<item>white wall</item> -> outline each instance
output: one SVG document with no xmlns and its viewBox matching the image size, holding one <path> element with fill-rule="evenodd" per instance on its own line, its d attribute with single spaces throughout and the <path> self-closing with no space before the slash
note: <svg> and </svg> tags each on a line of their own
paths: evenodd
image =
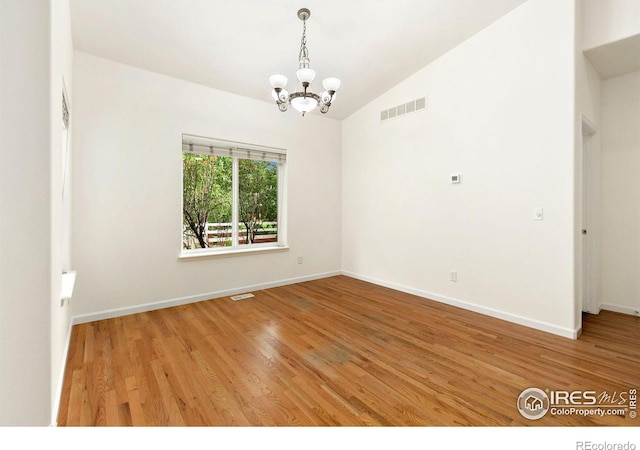
<svg viewBox="0 0 640 450">
<path fill-rule="evenodd" d="M 580 324 L 575 321 L 574 262 L 574 29 L 574 4 L 552 0 L 530 0 L 345 120 L 342 139 L 343 229 L 343 269 L 356 276 L 567 336 L 574 336 Z M 428 110 L 380 123 L 379 111 L 428 94 Z M 534 207 L 544 207 L 544 221 L 533 221 Z M 449 184 L 449 175 L 462 172 L 462 184 Z M 450 271 L 457 271 L 458 282 L 449 281 Z"/>
<path fill-rule="evenodd" d="M 77 271 L 76 292 L 72 305 L 74 315 L 86 320 L 102 313 L 110 315 L 133 311 L 149 303 L 181 301 L 244 287 L 334 273 L 340 270 L 340 122 L 313 114 L 302 117 L 293 111 L 281 114 L 274 104 L 249 99 L 76 52 L 74 56 L 73 261 Z M 228 257 L 208 258 L 187 261 L 178 259 L 181 242 L 181 133 L 186 133 L 288 149 L 288 235 L 289 251 Z M 303 265 L 296 263 L 297 256 L 303 256 Z M 268 85 L 265 85 L 265 100 L 269 99 Z"/>
<path fill-rule="evenodd" d="M 601 196 L 602 224 L 602 298 L 603 308 L 634 314 L 640 311 L 640 71 L 607 79 L 602 82 L 602 115 L 601 124 L 602 146 L 602 192 Z"/>
<path fill-rule="evenodd" d="M 56 184 L 51 162 L 51 70 L 52 66 L 50 2 L 38 1 L 2 1 L 0 5 L 0 133 L 2 137 L 0 177 L 0 426 L 45 425 L 51 424 L 52 390 L 52 298 L 56 296 L 53 278 L 54 259 L 60 250 L 52 235 L 55 231 L 52 219 L 56 206 L 52 204 L 51 186 Z"/>
<path fill-rule="evenodd" d="M 640 2 L 637 0 L 580 0 L 583 4 L 583 12 L 582 17 L 584 25 L 583 48 L 590 49 L 609 44 L 635 35 L 640 34 Z"/>
</svg>

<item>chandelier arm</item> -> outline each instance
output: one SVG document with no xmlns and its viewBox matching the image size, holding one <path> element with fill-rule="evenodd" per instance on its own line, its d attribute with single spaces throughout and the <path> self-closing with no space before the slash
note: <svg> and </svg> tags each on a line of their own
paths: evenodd
<svg viewBox="0 0 640 450">
<path fill-rule="evenodd" d="M 275 101 L 277 105 L 280 105 L 287 102 L 287 100 L 281 100 L 280 98 L 280 94 L 283 90 L 282 88 L 276 87 L 278 88 L 274 88 L 276 95 Z"/>
</svg>

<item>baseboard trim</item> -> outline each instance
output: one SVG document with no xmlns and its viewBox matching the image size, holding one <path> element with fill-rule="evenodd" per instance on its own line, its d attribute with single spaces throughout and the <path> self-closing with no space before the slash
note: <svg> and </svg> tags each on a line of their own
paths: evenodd
<svg viewBox="0 0 640 450">
<path fill-rule="evenodd" d="M 598 306 L 600 310 L 605 310 L 635 316 L 640 316 L 640 308 L 635 308 L 607 303 L 602 303 Z"/>
<path fill-rule="evenodd" d="M 87 314 L 72 316 L 72 325 L 119 317 L 127 315 L 145 312 L 209 300 L 244 293 L 251 291 L 267 289 L 277 287 L 341 275 L 342 271 L 334 271 L 299 277 L 286 279 L 229 289 L 182 297 L 170 299 L 127 307 L 113 309 Z"/>
<path fill-rule="evenodd" d="M 61 371 L 58 377 L 58 381 L 56 389 L 55 404 L 53 405 L 51 421 L 50 427 L 57 427 L 58 423 L 57 422 L 59 410 L 63 388 L 64 379 L 66 371 L 66 367 L 67 363 L 73 325 L 72 319 L 71 321 L 70 319 L 68 327 L 64 347 L 64 353 L 62 358 Z"/>
<path fill-rule="evenodd" d="M 573 329 L 562 327 L 552 324 L 532 319 L 465 301 L 457 299 L 386 281 L 363 275 L 348 271 L 342 271 L 343 275 L 413 295 L 464 309 L 528 327 L 567 338 L 573 339 L 577 339 L 581 330 L 580 328 Z"/>
<path fill-rule="evenodd" d="M 194 295 L 170 299 L 127 307 L 101 311 L 87 314 L 73 316 L 71 320 L 72 325 L 113 318 L 143 312 L 166 308 L 245 293 L 250 291 L 261 290 L 341 275 L 349 277 L 435 301 L 511 322 L 571 339 L 577 339 L 580 333 L 580 328 L 572 329 L 559 326 L 469 302 L 406 286 L 349 271 L 332 271 L 300 277 L 286 279 Z M 633 309 L 609 304 L 600 304 L 601 309 L 628 314 L 637 315 Z M 70 331 L 67 339 L 70 340 Z"/>
</svg>

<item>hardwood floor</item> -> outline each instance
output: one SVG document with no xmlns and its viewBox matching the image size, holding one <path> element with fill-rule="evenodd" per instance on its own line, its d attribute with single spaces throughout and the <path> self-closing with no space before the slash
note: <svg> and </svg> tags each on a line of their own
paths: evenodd
<svg viewBox="0 0 640 450">
<path fill-rule="evenodd" d="M 345 277 L 340 276 L 256 292 L 254 298 L 237 301 L 225 298 L 79 325 L 73 327 L 58 421 L 59 426 L 111 425 L 158 426 L 403 426 L 604 425 L 639 426 L 640 419 L 613 416 L 547 415 L 535 421 L 524 418 L 516 408 L 517 397 L 528 387 L 555 390 L 588 390 L 618 392 L 640 387 L 640 318 L 607 312 L 585 318 L 582 337 L 574 341 Z"/>
</svg>

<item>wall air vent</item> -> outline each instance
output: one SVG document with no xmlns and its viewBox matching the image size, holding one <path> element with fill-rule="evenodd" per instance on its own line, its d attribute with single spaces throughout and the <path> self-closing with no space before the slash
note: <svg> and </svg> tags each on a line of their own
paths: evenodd
<svg viewBox="0 0 640 450">
<path fill-rule="evenodd" d="M 381 122 L 423 110 L 427 109 L 427 97 L 422 97 L 396 106 L 382 111 L 380 113 L 380 120 Z"/>
</svg>

